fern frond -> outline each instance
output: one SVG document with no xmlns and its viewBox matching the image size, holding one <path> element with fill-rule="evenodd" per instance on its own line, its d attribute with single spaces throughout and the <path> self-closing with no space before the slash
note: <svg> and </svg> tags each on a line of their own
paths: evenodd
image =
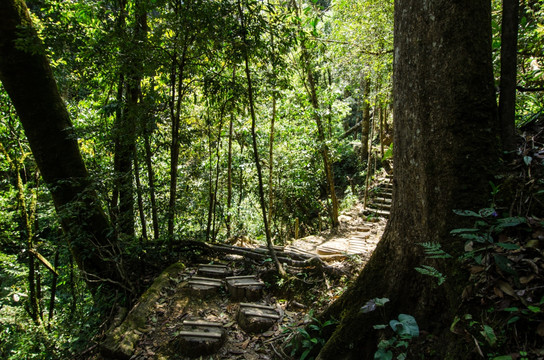
<svg viewBox="0 0 544 360">
<path fill-rule="evenodd" d="M 452 258 L 452 256 L 441 249 L 441 245 L 440 243 L 432 242 L 427 242 L 423 243 L 419 243 L 417 244 L 423 247 L 425 252 L 426 258 L 437 259 L 441 259 Z"/>
<path fill-rule="evenodd" d="M 415 270 L 424 275 L 432 276 L 433 277 L 437 278 L 438 284 L 439 286 L 443 284 L 446 280 L 446 276 L 444 275 L 435 268 L 431 266 L 425 265 L 420 266 L 422 267 L 415 267 Z"/>
</svg>

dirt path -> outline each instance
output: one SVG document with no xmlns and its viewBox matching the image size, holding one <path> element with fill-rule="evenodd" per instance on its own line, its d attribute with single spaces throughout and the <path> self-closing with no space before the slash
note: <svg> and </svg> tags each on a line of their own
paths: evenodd
<svg viewBox="0 0 544 360">
<path fill-rule="evenodd" d="M 145 319 L 132 334 L 138 337 L 131 355 L 126 359 L 137 360 L 155 359 L 159 360 L 174 359 L 187 360 L 177 344 L 182 328 L 183 321 L 207 321 L 222 324 L 226 334 L 224 345 L 212 355 L 203 356 L 200 358 L 217 360 L 232 359 L 257 360 L 289 358 L 282 348 L 310 319 L 310 314 L 318 312 L 337 297 L 356 276 L 370 256 L 383 232 L 386 223 L 384 219 L 375 218 L 371 221 L 363 215 L 362 207 L 357 205 L 340 216 L 340 227 L 333 231 L 326 231 L 318 235 L 296 240 L 286 247 L 293 251 L 317 254 L 330 265 L 341 269 L 344 275 L 338 278 L 329 278 L 322 273 L 302 270 L 297 273 L 292 273 L 290 279 L 281 283 L 270 276 L 271 263 L 251 263 L 244 259 L 228 257 L 220 260 L 232 269 L 235 275 L 255 274 L 264 280 L 266 286 L 260 299 L 254 303 L 271 306 L 276 310 L 280 318 L 272 327 L 258 334 L 249 334 L 242 330 L 236 321 L 240 302 L 234 300 L 223 287 L 215 294 L 208 296 L 196 296 L 188 287 L 188 280 L 197 274 L 197 266 L 182 267 L 164 277 L 158 295 L 146 311 Z"/>
</svg>

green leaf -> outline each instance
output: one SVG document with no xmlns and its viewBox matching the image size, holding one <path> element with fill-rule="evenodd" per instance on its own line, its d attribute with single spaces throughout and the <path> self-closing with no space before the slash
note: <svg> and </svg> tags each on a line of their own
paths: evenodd
<svg viewBox="0 0 544 360">
<path fill-rule="evenodd" d="M 393 358 L 393 353 L 389 350 L 379 349 L 375 352 L 374 357 L 374 359 L 377 360 L 392 360 Z"/>
<path fill-rule="evenodd" d="M 310 352 L 311 350 L 312 349 L 308 349 L 306 350 L 302 353 L 302 354 L 300 358 L 300 360 L 302 360 L 306 359 L 306 358 Z"/>
<path fill-rule="evenodd" d="M 501 355 L 503 356 L 498 356 L 493 358 L 493 360 L 513 360 L 513 358 L 509 355 Z"/>
<path fill-rule="evenodd" d="M 532 161 L 532 157 L 530 156 L 524 156 L 523 161 L 524 159 L 524 163 L 527 165 L 525 166 L 529 166 L 530 165 Z"/>
<path fill-rule="evenodd" d="M 518 321 L 519 319 L 520 321 L 520 317 L 518 316 L 514 316 L 507 321 L 507 325 L 509 325 Z"/>
<path fill-rule="evenodd" d="M 379 306 L 384 306 L 387 302 L 391 301 L 387 298 L 375 298 L 373 299 L 376 305 Z"/>
<path fill-rule="evenodd" d="M 482 216 L 472 211 L 468 210 L 453 210 L 453 211 L 456 215 L 465 216 L 476 217 L 481 218 Z"/>
<path fill-rule="evenodd" d="M 446 279 L 446 276 L 444 275 L 436 269 L 434 267 L 426 265 L 422 265 L 421 267 L 415 267 L 414 269 L 419 272 L 419 273 L 437 278 L 438 284 L 439 286 L 443 284 Z"/>
<path fill-rule="evenodd" d="M 487 325 L 483 325 L 483 331 L 480 332 L 486 339 L 491 347 L 494 347 L 496 343 L 497 339 L 493 329 L 489 326 Z"/>
<path fill-rule="evenodd" d="M 517 275 L 517 272 L 512 268 L 510 264 L 511 264 L 510 260 L 504 256 L 496 254 L 494 255 L 493 255 L 495 263 L 499 268 L 500 269 L 505 272 L 512 275 Z"/>
<path fill-rule="evenodd" d="M 398 319 L 400 320 L 391 320 L 389 323 L 390 327 L 398 334 L 404 338 L 413 338 L 419 336 L 419 328 L 417 323 L 414 317 L 410 315 L 406 314 L 399 314 Z"/>
<path fill-rule="evenodd" d="M 522 217 L 508 217 L 506 218 L 498 219 L 499 227 L 500 225 L 501 228 L 519 226 L 518 225 L 526 223 L 526 219 Z"/>
<path fill-rule="evenodd" d="M 517 307 L 511 307 L 503 309 L 503 311 L 510 312 L 515 312 L 519 311 L 519 308 Z"/>
<path fill-rule="evenodd" d="M 476 232 L 480 230 L 481 229 L 473 228 L 458 228 L 450 231 L 450 234 L 466 233 L 469 232 Z"/>
<path fill-rule="evenodd" d="M 517 250 L 521 247 L 519 245 L 511 243 L 502 243 L 498 242 L 500 243 L 496 243 L 496 245 L 504 249 L 509 250 Z"/>
<path fill-rule="evenodd" d="M 496 212 L 494 208 L 482 208 L 484 209 L 480 209 L 479 212 L 480 216 L 485 218 L 486 217 L 492 216 L 494 213 L 496 217 Z"/>
<path fill-rule="evenodd" d="M 480 235 L 474 234 L 460 233 L 462 234 L 458 234 L 458 236 L 464 239 L 471 240 L 473 240 L 480 243 L 484 243 L 486 242 L 486 238 Z"/>
</svg>

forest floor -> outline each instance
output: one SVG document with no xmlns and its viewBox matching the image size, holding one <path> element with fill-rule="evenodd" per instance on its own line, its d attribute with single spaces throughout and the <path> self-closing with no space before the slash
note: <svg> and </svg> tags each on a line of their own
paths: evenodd
<svg viewBox="0 0 544 360">
<path fill-rule="evenodd" d="M 285 346 L 295 336 L 305 336 L 304 328 L 313 318 L 313 314 L 317 314 L 338 297 L 355 278 L 371 255 L 385 228 L 386 220 L 382 218 L 366 218 L 361 204 L 357 204 L 341 215 L 339 228 L 293 241 L 286 248 L 314 254 L 320 250 L 324 262 L 335 271 L 326 273 L 314 268 L 288 268 L 288 277 L 283 279 L 276 277 L 271 261 L 255 261 L 236 255 L 226 255 L 219 258 L 200 260 L 228 265 L 235 276 L 254 274 L 264 281 L 265 287 L 261 297 L 256 303 L 273 307 L 280 317 L 271 328 L 261 333 L 248 333 L 241 329 L 237 322 L 237 313 L 240 306 L 238 301 L 233 301 L 224 289 L 211 296 L 196 296 L 188 290 L 187 283 L 189 278 L 197 273 L 197 263 L 187 264 L 185 268 L 173 276 L 161 287 L 160 296 L 147 312 L 145 324 L 134 331 L 139 338 L 130 359 L 136 360 L 153 359 L 186 359 L 176 340 L 184 320 L 203 320 L 221 323 L 226 330 L 226 340 L 217 352 L 201 359 L 243 359 L 247 360 L 268 359 L 290 359 Z M 306 346 L 310 347 L 322 339 L 308 339 Z M 256 244 L 246 242 L 244 246 L 256 248 Z"/>
</svg>

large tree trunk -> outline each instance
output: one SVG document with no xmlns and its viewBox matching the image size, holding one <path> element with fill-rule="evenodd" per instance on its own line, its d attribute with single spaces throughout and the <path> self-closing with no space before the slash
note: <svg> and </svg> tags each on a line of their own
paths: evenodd
<svg viewBox="0 0 544 360">
<path fill-rule="evenodd" d="M 119 252 L 115 244 L 115 240 L 109 236 L 111 229 L 92 186 L 82 159 L 70 118 L 59 92 L 41 42 L 33 29 L 28 10 L 23 0 L 6 0 L 0 2 L 0 79 L 14 104 L 24 128 L 37 164 L 44 179 L 51 192 L 56 209 L 61 219 L 62 226 L 69 236 L 71 250 L 80 268 L 86 275 L 89 285 L 95 285 L 106 280 L 121 287 L 125 280 L 120 269 L 114 259 L 119 259 Z M 22 41 L 26 49 L 15 46 Z M 113 261 L 105 261 L 106 257 Z"/>
<path fill-rule="evenodd" d="M 461 225 L 460 220 L 453 214 L 452 209 L 478 209 L 485 206 L 488 199 L 488 180 L 498 157 L 496 146 L 498 133 L 491 61 L 490 5 L 488 1 L 465 0 L 453 2 L 449 0 L 430 0 L 423 3 L 416 0 L 396 0 L 395 7 L 394 116 L 395 170 L 392 214 L 383 237 L 370 260 L 354 284 L 323 314 L 324 318 L 342 314 L 342 321 L 319 355 L 318 359 L 372 359 L 378 342 L 377 333 L 372 326 L 397 317 L 400 312 L 415 316 L 421 328 L 430 331 L 447 332 L 460 301 L 461 290 L 468 277 L 454 260 L 431 263 L 449 278 L 438 290 L 435 282 L 417 273 L 413 268 L 422 264 L 424 259 L 417 243 L 439 242 L 446 251 L 455 256 L 463 251 L 463 241 L 451 237 L 450 230 Z M 385 320 L 375 311 L 364 314 L 359 310 L 367 301 L 377 297 L 387 297 L 392 301 L 385 306 Z M 444 351 L 442 358 L 465 358 L 456 342 L 452 341 L 449 346 L 436 351 Z"/>
</svg>

